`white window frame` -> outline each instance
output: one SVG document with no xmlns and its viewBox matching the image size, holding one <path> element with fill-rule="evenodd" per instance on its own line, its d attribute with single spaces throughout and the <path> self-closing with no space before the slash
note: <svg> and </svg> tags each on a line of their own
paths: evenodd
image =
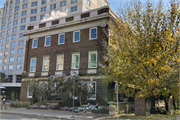
<svg viewBox="0 0 180 120">
<path fill-rule="evenodd" d="M 89 35 L 89 40 L 92 40 L 97 39 L 98 34 L 97 33 L 98 29 L 97 31 L 97 27 L 93 27 L 95 28 L 90 28 Z M 96 29 L 96 38 L 92 38 L 91 35 L 91 31 L 92 29 Z"/>
<path fill-rule="evenodd" d="M 38 38 L 34 39 L 33 38 L 32 47 L 33 48 L 37 48 L 38 46 Z M 34 40 L 37 40 L 37 47 L 34 47 Z"/>
<path fill-rule="evenodd" d="M 58 39 L 58 45 L 66 43 L 65 42 L 65 33 L 61 34 L 59 34 Z M 64 43 L 60 43 L 60 35 L 64 35 Z"/>
<path fill-rule="evenodd" d="M 18 56 L 17 59 L 17 61 L 23 61 L 23 58 L 22 56 Z M 18 58 L 22 58 L 22 59 L 18 59 Z"/>
<path fill-rule="evenodd" d="M 44 46 L 46 47 L 51 45 L 51 36 L 47 36 L 46 35 L 45 40 Z M 50 37 L 50 45 L 46 45 L 46 38 L 47 38 Z"/>
<path fill-rule="evenodd" d="M 50 63 L 50 56 L 45 56 L 47 57 L 43 57 L 43 62 L 42 71 L 49 71 Z M 49 70 L 44 70 L 44 58 L 49 58 L 48 69 Z"/>
<path fill-rule="evenodd" d="M 13 65 L 10 65 L 8 66 L 8 70 L 14 70 L 13 69 Z M 12 69 L 9 69 L 10 67 L 11 66 L 12 66 Z"/>
<path fill-rule="evenodd" d="M 32 96 L 29 96 L 29 84 L 27 87 L 27 98 L 32 98 Z"/>
<path fill-rule="evenodd" d="M 9 58 L 9 62 L 14 62 L 14 57 L 10 57 L 12 58 Z"/>
<path fill-rule="evenodd" d="M 97 94 L 97 85 L 96 81 L 91 81 L 93 82 L 87 82 L 88 90 L 89 92 L 89 84 L 91 83 L 95 83 L 95 98 L 89 98 L 89 96 L 87 96 L 87 99 L 90 100 L 96 100 Z"/>
<path fill-rule="evenodd" d="M 80 67 L 80 53 L 72 53 L 72 54 L 71 67 L 71 69 L 79 69 Z M 73 56 L 75 55 L 79 55 L 79 67 L 77 68 L 73 68 Z"/>
<path fill-rule="evenodd" d="M 16 68 L 18 70 L 20 70 L 22 69 L 22 64 L 18 64 L 17 63 Z M 18 69 L 17 65 L 18 66 L 19 65 L 21 65 L 21 68 Z"/>
<path fill-rule="evenodd" d="M 36 64 L 37 62 L 37 58 L 31 58 L 30 68 L 30 72 L 36 72 L 36 65 L 35 67 L 35 71 L 32 71 L 31 66 L 32 68 L 32 60 L 36 59 Z"/>
<path fill-rule="evenodd" d="M 56 66 L 56 70 L 63 70 L 64 68 L 64 55 L 57 55 L 57 59 Z M 63 65 L 62 69 L 58 69 L 58 56 L 62 56 L 63 58 L 63 60 L 62 67 Z"/>
<path fill-rule="evenodd" d="M 80 42 L 80 30 L 78 31 L 74 31 L 73 34 L 73 42 Z M 78 32 L 79 32 L 79 41 L 75 41 L 75 33 Z"/>
<path fill-rule="evenodd" d="M 93 52 L 89 52 L 88 57 L 88 68 L 97 68 L 97 51 L 91 51 Z M 91 61 L 90 60 L 91 56 L 90 58 L 91 53 L 96 53 L 96 67 L 91 67 L 90 64 Z"/>
</svg>

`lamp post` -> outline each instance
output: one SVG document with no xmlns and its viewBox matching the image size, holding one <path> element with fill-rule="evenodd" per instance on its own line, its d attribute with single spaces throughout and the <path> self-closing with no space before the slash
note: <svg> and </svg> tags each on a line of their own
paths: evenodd
<svg viewBox="0 0 180 120">
<path fill-rule="evenodd" d="M 75 80 L 73 80 L 73 119 L 74 117 L 74 97 L 75 85 Z"/>
<path fill-rule="evenodd" d="M 116 80 L 115 89 L 117 100 L 117 120 L 119 120 L 119 112 L 118 99 L 118 84 Z"/>
</svg>

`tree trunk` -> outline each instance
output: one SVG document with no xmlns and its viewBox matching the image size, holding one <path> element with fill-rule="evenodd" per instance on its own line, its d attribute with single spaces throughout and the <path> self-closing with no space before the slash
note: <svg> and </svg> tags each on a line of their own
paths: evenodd
<svg viewBox="0 0 180 120">
<path fill-rule="evenodd" d="M 173 101 L 173 105 L 175 111 L 176 109 L 176 108 L 174 96 L 172 96 Z"/>
<path fill-rule="evenodd" d="M 80 106 L 82 105 L 81 100 L 81 96 L 79 96 L 79 100 Z"/>
<path fill-rule="evenodd" d="M 150 113 L 152 114 L 156 114 L 155 109 L 155 97 L 152 97 L 151 102 L 151 106 Z"/>
<path fill-rule="evenodd" d="M 165 97 L 164 99 L 165 105 L 165 110 L 168 111 L 169 111 L 168 106 L 168 101 Z"/>
</svg>

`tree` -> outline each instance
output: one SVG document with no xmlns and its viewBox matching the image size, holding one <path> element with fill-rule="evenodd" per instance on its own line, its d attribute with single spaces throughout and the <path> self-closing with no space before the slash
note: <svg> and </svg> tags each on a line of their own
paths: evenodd
<svg viewBox="0 0 180 120">
<path fill-rule="evenodd" d="M 105 72 L 107 76 L 107 81 L 112 82 L 117 81 L 121 83 L 121 88 L 120 86 L 119 92 L 125 93 L 128 96 L 140 96 L 144 98 L 150 97 L 155 100 L 155 96 L 163 95 L 166 99 L 170 95 L 177 96 L 178 92 L 178 75 L 179 71 L 178 67 L 179 59 L 179 54 L 180 28 L 180 17 L 179 0 L 172 0 L 167 8 L 165 8 L 162 1 L 159 2 L 158 6 L 153 6 L 153 4 L 149 2 L 143 5 L 140 1 L 136 2 L 129 3 L 122 8 L 118 8 L 118 16 L 115 21 L 111 21 L 109 31 L 110 34 L 108 42 L 105 42 L 105 48 L 108 54 L 104 57 L 108 64 L 108 65 L 102 67 Z M 155 102 L 153 102 L 153 106 L 155 106 Z M 151 113 L 156 109 L 154 108 Z"/>
<path fill-rule="evenodd" d="M 86 82 L 85 82 L 81 80 L 79 75 L 75 74 L 73 74 L 69 76 L 64 75 L 60 75 L 50 76 L 49 79 L 51 81 L 57 84 L 56 85 L 56 86 L 51 89 L 55 90 L 53 91 L 57 93 L 62 92 L 69 91 L 71 95 L 72 98 L 73 96 L 73 81 L 75 82 L 74 87 L 75 85 L 75 96 L 77 96 L 79 100 L 80 105 L 82 105 L 82 98 L 83 94 L 85 97 L 87 94 L 87 86 Z"/>
</svg>

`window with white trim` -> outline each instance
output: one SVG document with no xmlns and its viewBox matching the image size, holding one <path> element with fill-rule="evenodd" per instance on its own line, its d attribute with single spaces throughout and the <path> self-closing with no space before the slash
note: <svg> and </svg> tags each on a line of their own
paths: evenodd
<svg viewBox="0 0 180 120">
<path fill-rule="evenodd" d="M 11 15 L 8 19 L 8 21 L 12 20 L 12 16 Z"/>
<path fill-rule="evenodd" d="M 13 70 L 13 65 L 9 65 L 9 70 Z"/>
<path fill-rule="evenodd" d="M 89 37 L 90 41 L 92 39 L 97 39 L 97 28 L 90 28 L 90 36 L 89 34 L 90 38 Z"/>
<path fill-rule="evenodd" d="M 89 82 L 87 83 L 88 87 L 88 99 L 91 100 L 96 100 L 96 82 Z"/>
<path fill-rule="evenodd" d="M 13 25 L 17 25 L 18 24 L 18 20 L 17 20 L 13 22 Z"/>
<path fill-rule="evenodd" d="M 27 4 L 25 4 L 22 6 L 22 10 L 23 9 L 27 8 Z"/>
<path fill-rule="evenodd" d="M 31 7 L 37 6 L 38 2 L 32 2 Z"/>
<path fill-rule="evenodd" d="M 46 7 L 42 7 L 41 9 L 41 13 L 42 12 L 46 11 Z"/>
<path fill-rule="evenodd" d="M 75 3 L 79 0 L 71 0 L 71 4 Z"/>
<path fill-rule="evenodd" d="M 66 1 L 62 1 L 64 2 L 60 2 L 60 7 L 66 6 Z"/>
<path fill-rule="evenodd" d="M 18 14 L 17 12 L 14 16 L 14 18 L 18 18 Z"/>
<path fill-rule="evenodd" d="M 31 12 L 31 14 L 37 13 L 37 9 L 32 9 Z"/>
<path fill-rule="evenodd" d="M 43 46 L 50 46 L 51 42 L 51 37 L 49 36 L 47 37 L 45 37 L 45 45 Z"/>
<path fill-rule="evenodd" d="M 12 10 L 13 9 L 9 10 L 9 14 L 12 14 Z"/>
<path fill-rule="evenodd" d="M 1 36 L 4 36 L 5 34 L 5 32 L 1 32 Z"/>
<path fill-rule="evenodd" d="M 15 42 L 12 42 L 11 45 L 11 47 L 15 47 Z"/>
<path fill-rule="evenodd" d="M 59 34 L 59 37 L 58 44 L 64 44 L 65 38 L 65 34 Z"/>
<path fill-rule="evenodd" d="M 13 27 L 13 32 L 16 32 L 17 31 L 17 27 L 15 27 L 14 29 Z"/>
<path fill-rule="evenodd" d="M 0 43 L 3 43 L 4 41 L 4 39 L 0 39 Z"/>
<path fill-rule="evenodd" d="M 12 40 L 16 39 L 16 35 L 12 35 Z"/>
<path fill-rule="evenodd" d="M 43 66 L 42 71 L 49 71 L 49 65 L 50 57 L 43 57 Z"/>
<path fill-rule="evenodd" d="M 23 11 L 22 13 L 22 17 L 23 16 L 27 15 L 27 11 Z"/>
<path fill-rule="evenodd" d="M 14 57 L 11 57 L 9 60 L 9 62 L 14 62 Z"/>
<path fill-rule="evenodd" d="M 29 86 L 28 84 L 27 91 L 27 98 L 32 98 L 33 94 L 33 92 L 31 91 L 29 91 Z"/>
<path fill-rule="evenodd" d="M 73 42 L 79 42 L 80 40 L 80 31 L 74 31 L 73 34 Z"/>
<path fill-rule="evenodd" d="M 75 53 L 73 54 L 72 55 L 72 69 L 79 69 L 80 58 L 80 54 L 79 53 Z"/>
<path fill-rule="evenodd" d="M 10 34 L 10 30 L 7 30 L 7 35 Z"/>
<path fill-rule="evenodd" d="M 18 53 L 23 53 L 23 48 L 19 48 L 18 51 Z"/>
<path fill-rule="evenodd" d="M 10 38 L 11 37 L 7 37 L 6 40 L 6 42 L 8 42 Z"/>
<path fill-rule="evenodd" d="M 77 11 L 77 6 L 73 6 L 75 7 L 71 7 L 71 12 Z"/>
<path fill-rule="evenodd" d="M 17 64 L 16 67 L 16 69 L 22 69 L 22 65 L 21 64 Z"/>
<path fill-rule="evenodd" d="M 24 45 L 24 41 L 19 41 L 19 46 L 22 45 Z"/>
<path fill-rule="evenodd" d="M 22 18 L 24 19 L 21 19 L 21 23 L 25 23 L 26 22 L 26 18 Z"/>
<path fill-rule="evenodd" d="M 58 55 L 57 57 L 57 61 L 56 70 L 63 70 L 64 59 L 64 55 Z"/>
<path fill-rule="evenodd" d="M 1 30 L 4 30 L 6 28 L 4 24 L 2 27 L 1 25 Z"/>
<path fill-rule="evenodd" d="M 51 10 L 56 8 L 56 4 L 52 4 L 54 5 L 50 5 L 50 8 Z"/>
<path fill-rule="evenodd" d="M 38 46 L 38 39 L 33 39 L 32 46 L 32 48 L 37 48 Z"/>
<path fill-rule="evenodd" d="M 23 59 L 23 57 L 22 56 L 18 56 L 17 59 L 17 61 L 22 61 Z"/>
<path fill-rule="evenodd" d="M 11 27 L 11 23 L 8 23 L 8 28 Z"/>
<path fill-rule="evenodd" d="M 31 58 L 31 59 L 30 72 L 35 72 L 36 70 L 36 58 Z"/>
<path fill-rule="evenodd" d="M 5 48 L 6 50 L 9 46 L 7 43 L 5 46 Z"/>
<path fill-rule="evenodd" d="M 97 68 L 97 51 L 93 51 L 95 52 L 89 52 L 89 57 L 88 64 L 88 68 Z"/>
<path fill-rule="evenodd" d="M 41 2 L 41 6 L 42 5 L 47 3 L 47 0 L 42 0 Z"/>
</svg>

